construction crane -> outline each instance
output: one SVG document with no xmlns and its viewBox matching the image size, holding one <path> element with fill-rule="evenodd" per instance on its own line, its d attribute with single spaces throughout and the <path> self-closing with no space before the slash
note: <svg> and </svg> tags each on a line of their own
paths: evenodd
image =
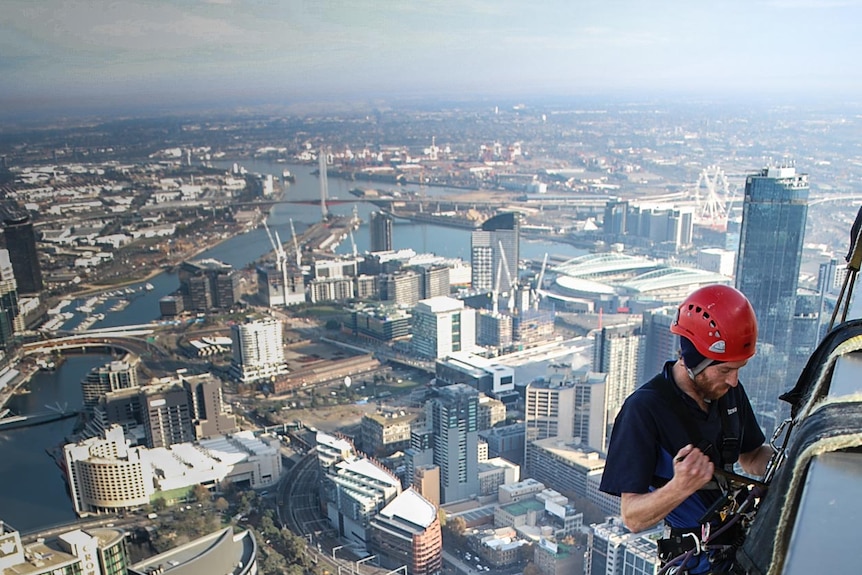
<svg viewBox="0 0 862 575">
<path fill-rule="evenodd" d="M 496 274 L 496 280 L 492 292 L 492 311 L 495 316 L 499 313 L 498 304 L 498 298 L 499 294 L 501 277 L 502 269 L 502 262 L 498 261 L 497 269 Z"/>
<path fill-rule="evenodd" d="M 296 263 L 297 268 L 301 268 L 301 250 L 300 250 L 292 218 L 289 219 L 293 241 L 295 253 Z"/>
<path fill-rule="evenodd" d="M 351 242 L 352 250 L 352 254 L 355 261 L 358 257 L 358 254 L 357 245 L 356 245 L 352 229 L 349 229 L 349 237 Z"/>
<path fill-rule="evenodd" d="M 281 286 L 282 304 L 287 305 L 287 297 L 286 297 L 288 282 L 287 277 L 286 254 L 277 232 L 275 232 L 275 240 L 264 218 L 263 224 L 266 232 L 276 256 L 276 268 L 281 275 Z"/>
<path fill-rule="evenodd" d="M 513 281 L 507 261 L 505 251 L 501 241 L 498 241 L 498 245 L 500 252 L 501 259 L 507 279 L 509 288 L 509 298 L 507 307 L 510 315 L 514 314 L 515 302 L 515 284 Z"/>
<path fill-rule="evenodd" d="M 542 264 L 539 275 L 537 279 L 535 288 L 536 298 L 536 307 L 538 307 L 539 302 L 542 298 L 544 294 L 542 287 L 548 259 L 548 254 L 547 251 L 544 255 Z"/>
</svg>

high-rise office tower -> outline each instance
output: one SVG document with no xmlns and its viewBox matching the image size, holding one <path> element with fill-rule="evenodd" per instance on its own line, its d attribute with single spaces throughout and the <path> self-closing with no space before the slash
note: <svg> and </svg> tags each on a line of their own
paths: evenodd
<svg viewBox="0 0 862 575">
<path fill-rule="evenodd" d="M 181 264 L 178 270 L 178 278 L 180 282 L 180 291 L 183 295 L 185 309 L 201 311 L 207 311 L 213 308 L 228 309 L 240 300 L 240 282 L 241 276 L 228 264 L 212 259 L 194 261 L 186 261 Z"/>
<path fill-rule="evenodd" d="M 411 307 L 420 301 L 421 295 L 422 276 L 416 270 L 401 270 L 388 274 L 384 274 L 380 276 L 380 298 L 397 305 Z"/>
<path fill-rule="evenodd" d="M 196 439 L 201 439 L 230 434 L 239 431 L 235 417 L 230 412 L 230 408 L 223 398 L 221 381 L 209 374 L 181 376 L 179 377 L 188 395 L 191 414 Z"/>
<path fill-rule="evenodd" d="M 471 241 L 472 287 L 478 290 L 490 290 L 495 288 L 497 268 L 501 267 L 500 291 L 508 292 L 513 284 L 517 284 L 518 264 L 520 257 L 519 245 L 520 233 L 520 216 L 516 213 L 501 213 L 485 221 L 478 230 L 472 232 Z"/>
<path fill-rule="evenodd" d="M 643 362 L 643 337 L 640 332 L 640 326 L 623 324 L 601 328 L 594 336 L 592 371 L 607 374 L 606 385 L 606 400 L 607 420 L 611 427 L 624 401 L 638 386 L 638 377 L 641 371 L 640 366 Z"/>
<path fill-rule="evenodd" d="M 605 402 L 607 375 L 590 371 L 584 368 L 553 376 L 546 380 L 537 380 L 529 383 L 525 391 L 525 460 L 527 467 L 525 475 L 532 471 L 529 467 L 534 459 L 530 454 L 535 448 L 534 441 L 555 437 L 568 442 L 576 441 L 600 451 L 604 451 L 607 434 L 607 412 Z"/>
<path fill-rule="evenodd" d="M 616 241 L 627 232 L 627 218 L 629 209 L 629 205 L 628 201 L 622 200 L 611 200 L 606 203 L 605 207 L 603 223 L 603 232 L 610 241 Z"/>
<path fill-rule="evenodd" d="M 466 384 L 454 384 L 435 389 L 435 396 L 426 402 L 426 422 L 429 422 L 433 444 L 433 463 L 439 467 L 441 487 L 440 494 L 442 503 L 449 503 L 466 499 L 479 493 L 478 468 L 478 408 L 479 392 Z"/>
<path fill-rule="evenodd" d="M 175 383 L 170 383 L 163 385 L 151 385 L 141 388 L 141 402 L 146 444 L 149 448 L 168 447 L 175 444 L 194 441 L 194 431 L 188 395 L 183 387 Z"/>
<path fill-rule="evenodd" d="M 644 360 L 637 378 L 638 385 L 644 383 L 655 375 L 660 372 L 666 362 L 677 359 L 679 355 L 679 345 L 678 336 L 670 332 L 670 327 L 676 316 L 676 306 L 665 306 L 643 311 L 641 332 L 644 337 Z"/>
<path fill-rule="evenodd" d="M 0 349 L 6 349 L 11 345 L 19 317 L 18 292 L 15 277 L 8 250 L 0 249 Z"/>
<path fill-rule="evenodd" d="M 370 252 L 392 251 L 392 243 L 392 219 L 391 215 L 379 211 L 375 211 L 370 214 L 369 226 L 370 230 Z"/>
<path fill-rule="evenodd" d="M 251 320 L 244 323 L 231 326 L 232 354 L 230 373 L 236 379 L 245 383 L 268 379 L 287 374 L 287 367 L 284 356 L 282 322 L 271 318 L 260 320 Z"/>
<path fill-rule="evenodd" d="M 426 299 L 439 296 L 445 296 L 449 295 L 451 291 L 450 284 L 450 269 L 447 265 L 437 264 L 417 266 L 415 268 L 422 276 L 422 299 Z"/>
<path fill-rule="evenodd" d="M 735 286 L 750 300 L 758 321 L 758 350 L 744 374 L 746 382 L 757 377 L 757 384 L 749 387 L 748 392 L 757 413 L 764 414 L 775 411 L 778 406 L 778 396 L 796 375 L 788 373 L 788 367 L 793 322 L 807 213 L 809 190 L 808 174 L 798 174 L 795 168 L 770 166 L 746 178 L 743 207 L 743 214 L 735 276 Z"/>
<path fill-rule="evenodd" d="M 36 234 L 28 213 L 4 204 L 0 212 L 3 222 L 5 245 L 8 250 L 19 294 L 37 294 L 43 290 L 43 280 L 36 247 Z"/>
<path fill-rule="evenodd" d="M 413 309 L 413 336 L 411 342 L 411 347 L 414 353 L 423 358 L 431 359 L 444 358 L 458 351 L 473 352 L 476 347 L 476 310 L 465 306 L 464 302 L 447 296 L 440 296 L 419 301 Z"/>
<path fill-rule="evenodd" d="M 575 386 L 572 379 L 556 376 L 548 380 L 537 380 L 528 384 L 525 391 L 525 406 L 524 415 L 526 435 L 526 441 L 528 445 L 533 441 L 550 437 L 559 437 L 570 440 L 574 437 Z"/>
</svg>

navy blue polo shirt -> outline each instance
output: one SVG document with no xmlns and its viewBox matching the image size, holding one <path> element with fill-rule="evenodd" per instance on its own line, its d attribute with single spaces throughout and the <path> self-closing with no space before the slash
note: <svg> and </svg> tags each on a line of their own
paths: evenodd
<svg viewBox="0 0 862 575">
<path fill-rule="evenodd" d="M 719 402 L 710 402 L 708 414 L 673 383 L 672 372 L 673 362 L 667 362 L 660 375 L 643 385 L 627 398 L 615 421 L 600 487 L 601 491 L 618 496 L 624 493 L 646 493 L 655 489 L 654 478 L 660 478 L 666 482 L 673 477 L 673 458 L 680 449 L 690 443 L 697 444 L 699 439 L 707 440 L 713 444 L 711 456 L 716 466 L 721 466 L 722 418 L 718 410 Z M 763 445 L 765 437 L 757 422 L 743 386 L 740 384 L 728 390 L 725 405 L 730 413 L 735 409 L 738 422 L 740 453 L 752 451 Z M 698 521 L 709 507 L 720 497 L 720 491 L 701 491 L 694 494 L 672 511 L 665 520 L 669 526 L 679 528 L 699 528 Z M 685 410 L 702 436 L 698 439 L 690 439 L 686 426 L 680 421 L 677 408 L 670 405 L 658 386 L 669 384 L 683 399 Z"/>
</svg>

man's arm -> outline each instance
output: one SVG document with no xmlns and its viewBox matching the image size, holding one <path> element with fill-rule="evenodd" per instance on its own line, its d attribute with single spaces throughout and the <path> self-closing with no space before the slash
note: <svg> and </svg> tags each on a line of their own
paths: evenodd
<svg viewBox="0 0 862 575">
<path fill-rule="evenodd" d="M 633 532 L 643 531 L 658 523 L 686 499 L 711 480 L 714 472 L 714 466 L 710 458 L 692 445 L 687 445 L 680 450 L 674 459 L 674 476 L 667 484 L 651 492 L 645 493 L 621 493 L 621 511 L 623 522 Z"/>
<path fill-rule="evenodd" d="M 739 455 L 739 462 L 744 471 L 752 476 L 761 477 L 765 474 L 767 465 L 773 454 L 771 446 L 765 444 L 753 450 Z"/>
</svg>

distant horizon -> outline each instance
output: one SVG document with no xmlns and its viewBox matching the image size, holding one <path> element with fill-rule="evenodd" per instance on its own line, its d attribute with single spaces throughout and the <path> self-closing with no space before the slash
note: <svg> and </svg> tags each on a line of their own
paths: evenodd
<svg viewBox="0 0 862 575">
<path fill-rule="evenodd" d="M 0 99 L 0 133 L 53 125 L 68 126 L 124 120 L 182 117 L 213 117 L 282 115 L 287 116 L 310 117 L 327 115 L 346 116 L 378 110 L 403 112 L 429 110 L 483 109 L 490 112 L 498 107 L 500 113 L 512 112 L 516 106 L 522 107 L 521 112 L 573 109 L 641 107 L 651 105 L 661 108 L 677 106 L 688 107 L 715 107 L 717 112 L 733 108 L 757 109 L 842 110 L 847 113 L 858 113 L 862 105 L 862 94 L 852 99 L 816 95 L 775 98 L 763 96 L 755 97 L 694 93 L 655 93 L 616 91 L 603 92 L 597 91 L 569 95 L 555 94 L 535 94 L 409 95 L 400 97 L 394 94 L 349 98 L 336 96 L 296 99 L 291 101 L 238 99 L 234 100 L 218 98 L 180 103 L 175 100 L 135 103 L 129 99 L 104 96 L 60 103 L 30 101 L 26 109 L 10 107 Z"/>
</svg>

